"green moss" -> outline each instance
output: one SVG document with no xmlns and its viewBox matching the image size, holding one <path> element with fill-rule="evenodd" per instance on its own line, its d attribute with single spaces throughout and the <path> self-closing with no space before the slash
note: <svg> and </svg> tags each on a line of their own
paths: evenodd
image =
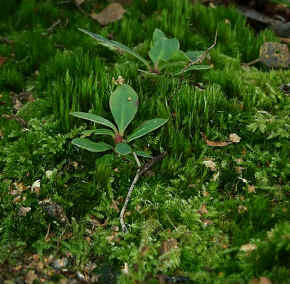
<svg viewBox="0 0 290 284">
<path fill-rule="evenodd" d="M 158 277 L 164 277 L 171 282 L 185 280 L 189 283 L 248 283 L 252 278 L 267 277 L 273 282 L 286 283 L 289 277 L 288 261 L 289 251 L 288 201 L 290 173 L 289 162 L 289 97 L 279 87 L 289 81 L 289 70 L 270 70 L 260 64 L 245 69 L 241 64 L 257 58 L 262 42 L 277 40 L 268 29 L 256 35 L 236 9 L 219 6 L 212 8 L 185 1 L 132 1 L 121 20 L 104 27 L 80 12 L 73 3 L 57 3 L 49 0 L 37 1 L 10 1 L 11 5 L 1 7 L 0 32 L 15 43 L 0 45 L 0 55 L 9 58 L 0 68 L 0 218 L 0 255 L 1 271 L 0 280 L 23 279 L 26 274 L 25 261 L 32 267 L 31 255 L 39 254 L 44 259 L 51 255 L 56 259 L 68 257 L 68 273 L 45 265 L 41 275 L 47 283 L 57 282 L 64 277 L 76 277 L 75 271 L 85 272 L 90 276 L 97 274 L 101 283 L 159 283 Z M 167 156 L 139 180 L 132 195 L 125 218 L 129 228 L 129 234 L 120 233 L 119 214 L 136 170 L 135 161 L 110 155 L 93 154 L 76 148 L 70 142 L 86 128 L 93 126 L 69 117 L 71 110 L 90 111 L 110 119 L 109 97 L 115 86 L 111 79 L 120 76 L 139 93 L 139 109 L 130 131 L 149 117 L 169 117 L 168 123 L 158 132 L 137 140 L 133 145 L 157 155 L 164 150 L 168 152 Z M 178 78 L 166 76 L 146 76 L 137 70 L 143 67 L 131 56 L 111 51 L 78 31 L 79 27 L 110 37 L 136 49 L 146 58 L 151 43 L 152 33 L 157 26 L 169 36 L 179 38 L 182 50 L 206 50 L 213 42 L 216 30 L 218 34 L 217 45 L 210 52 L 212 70 L 188 73 Z M 29 123 L 24 129 L 15 119 L 6 119 L 15 112 L 9 92 L 32 91 L 35 101 L 25 104 L 16 114 Z M 52 209 L 55 203 L 62 207 L 68 219 L 66 224 L 38 203 L 50 199 Z M 222 147 L 208 146 L 200 132 L 204 133 L 209 141 L 227 141 L 230 133 L 237 133 L 242 141 Z M 81 6 L 88 14 L 93 10 L 97 12 L 107 5 L 106 1 L 98 2 L 87 0 Z M 250 253 L 241 252 L 241 246 L 251 243 L 258 247 Z M 215 164 L 215 172 L 206 166 L 203 160 L 212 160 Z M 30 188 L 36 180 L 40 180 L 39 193 Z M 32 208 L 24 217 L 19 213 L 22 207 Z M 61 21 L 51 32 L 47 29 L 57 20 Z M 96 263 L 94 271 L 88 271 L 88 263 Z M 24 268 L 23 272 L 12 269 L 18 265 Z M 124 266 L 128 267 L 128 274 L 121 272 Z M 52 276 L 46 275 L 44 271 L 52 271 Z"/>
</svg>

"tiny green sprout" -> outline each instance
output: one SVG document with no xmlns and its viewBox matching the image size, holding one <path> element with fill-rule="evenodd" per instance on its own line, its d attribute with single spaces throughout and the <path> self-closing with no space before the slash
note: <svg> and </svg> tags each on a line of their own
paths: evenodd
<svg viewBox="0 0 290 284">
<path fill-rule="evenodd" d="M 95 153 L 108 151 L 111 150 L 120 155 L 127 155 L 132 154 L 134 157 L 138 167 L 138 171 L 130 188 L 124 205 L 120 215 L 120 221 L 124 232 L 127 231 L 123 218 L 132 191 L 141 173 L 141 164 L 137 156 L 141 156 L 147 158 L 151 158 L 151 155 L 142 151 L 133 151 L 129 143 L 163 126 L 169 119 L 159 118 L 151 119 L 144 122 L 129 135 L 125 135 L 125 131 L 130 123 L 134 118 L 138 109 L 138 95 L 129 85 L 119 85 L 111 95 L 109 103 L 111 112 L 114 119 L 115 124 L 108 120 L 100 116 L 91 113 L 79 112 L 72 112 L 71 115 L 75 117 L 87 120 L 104 126 L 108 128 L 102 128 L 91 130 L 87 130 L 82 133 L 84 136 L 88 136 L 92 134 L 103 135 L 107 135 L 112 137 L 113 145 L 103 142 L 94 142 L 86 138 L 76 138 L 72 140 L 72 144 L 78 147 Z"/>
<path fill-rule="evenodd" d="M 154 31 L 150 50 L 148 55 L 152 62 L 152 64 L 132 49 L 119 42 L 112 40 L 110 40 L 98 34 L 92 33 L 84 29 L 78 29 L 93 38 L 100 44 L 114 50 L 120 50 L 133 56 L 142 62 L 146 66 L 147 70 L 139 70 L 144 73 L 156 75 L 160 74 L 162 72 L 175 70 L 171 74 L 174 76 L 180 75 L 191 70 L 204 70 L 212 68 L 212 66 L 207 64 L 202 64 L 209 49 L 205 51 L 191 51 L 183 52 L 180 48 L 179 40 L 175 38 L 167 38 L 165 34 L 161 30 L 156 28 Z"/>
</svg>

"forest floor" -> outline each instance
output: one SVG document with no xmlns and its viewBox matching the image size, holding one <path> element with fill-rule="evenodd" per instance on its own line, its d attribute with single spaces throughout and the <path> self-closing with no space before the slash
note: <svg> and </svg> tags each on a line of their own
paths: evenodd
<svg viewBox="0 0 290 284">
<path fill-rule="evenodd" d="M 118 11 L 119 20 L 101 25 L 99 12 L 108 5 L 107 1 L 61 1 L 12 0 L 1 2 L 0 21 L 0 283 L 145 283 L 290 283 L 290 228 L 289 217 L 290 171 L 289 155 L 290 123 L 290 70 L 282 66 L 270 67 L 261 62 L 250 65 L 245 64 L 259 58 L 260 49 L 265 42 L 283 42 L 271 29 L 253 29 L 242 14 L 235 8 L 211 3 L 207 6 L 186 1 L 122 1 L 126 11 Z M 128 233 L 122 233 L 119 217 L 126 195 L 137 169 L 133 160 L 124 158 L 112 153 L 91 153 L 73 146 L 71 140 L 81 136 L 84 129 L 95 129 L 96 125 L 75 119 L 68 114 L 73 111 L 92 112 L 112 120 L 109 108 L 109 99 L 119 75 L 139 95 L 139 109 L 130 131 L 145 120 L 157 117 L 169 118 L 167 125 L 133 142 L 133 146 L 157 156 L 166 150 L 167 155 L 140 178 L 132 194 L 125 217 Z M 170 38 L 177 38 L 183 51 L 204 51 L 211 47 L 203 61 L 212 67 L 207 70 L 193 70 L 177 76 L 171 76 L 176 71 L 174 65 L 168 73 L 152 74 L 140 72 L 146 67 L 134 57 L 123 52 L 112 51 L 77 29 L 82 28 L 129 46 L 147 59 L 154 30 L 158 28 Z M 107 137 L 91 136 L 94 141 L 107 141 Z M 102 17 L 101 21 L 110 21 L 110 15 Z M 141 164 L 149 160 L 141 158 Z"/>
</svg>

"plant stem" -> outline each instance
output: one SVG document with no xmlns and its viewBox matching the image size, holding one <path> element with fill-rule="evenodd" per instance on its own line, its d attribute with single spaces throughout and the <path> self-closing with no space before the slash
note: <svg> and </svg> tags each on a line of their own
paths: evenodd
<svg viewBox="0 0 290 284">
<path fill-rule="evenodd" d="M 126 209 L 131 195 L 135 185 L 137 182 L 140 176 L 140 169 L 139 167 L 136 173 L 135 177 L 129 189 L 125 202 L 120 214 L 120 221 L 123 233 L 128 231 L 126 226 L 124 222 L 124 214 Z"/>
<path fill-rule="evenodd" d="M 128 231 L 124 222 L 124 214 L 126 209 L 131 195 L 135 185 L 137 182 L 140 176 L 140 172 L 141 164 L 135 152 L 133 152 L 133 155 L 137 164 L 138 168 L 137 172 L 136 173 L 135 177 L 130 187 L 124 204 L 120 214 L 120 222 L 122 227 L 122 231 L 125 232 L 127 232 Z"/>
<path fill-rule="evenodd" d="M 130 187 L 124 204 L 120 214 L 120 221 L 123 233 L 128 231 L 124 221 L 124 215 L 134 187 L 138 180 L 140 176 L 144 174 L 147 171 L 157 162 L 163 159 L 167 153 L 168 152 L 165 152 L 161 154 L 156 157 L 154 157 L 147 163 L 141 168 L 141 164 L 135 152 L 133 152 L 133 155 L 135 159 L 138 166 L 138 170 L 137 171 L 134 179 Z"/>
</svg>

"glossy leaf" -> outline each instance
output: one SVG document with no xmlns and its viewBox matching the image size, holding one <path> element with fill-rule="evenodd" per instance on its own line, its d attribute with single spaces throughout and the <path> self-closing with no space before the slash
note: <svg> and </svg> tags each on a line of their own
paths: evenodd
<svg viewBox="0 0 290 284">
<path fill-rule="evenodd" d="M 133 50 L 123 44 L 116 41 L 110 40 L 98 34 L 92 33 L 84 29 L 79 28 L 79 30 L 83 32 L 96 40 L 102 45 L 114 50 L 118 50 L 118 49 L 128 53 L 143 62 L 145 66 L 149 69 L 150 69 L 150 65 L 149 62 Z"/>
<path fill-rule="evenodd" d="M 165 124 L 168 120 L 169 119 L 155 118 L 157 119 L 153 119 L 146 121 L 137 129 L 128 137 L 128 142 L 130 142 L 147 134 L 155 130 Z"/>
<path fill-rule="evenodd" d="M 123 136 L 126 129 L 129 124 L 135 116 L 138 108 L 138 98 L 137 94 L 130 86 L 126 85 L 122 85 L 117 87 L 115 91 L 111 94 L 110 99 L 110 108 L 115 121 L 118 127 L 120 135 Z"/>
<path fill-rule="evenodd" d="M 91 130 L 86 130 L 81 133 L 85 136 L 89 136 L 93 134 L 100 135 L 104 135 L 115 136 L 113 131 L 112 131 L 108 129 L 95 129 Z"/>
<path fill-rule="evenodd" d="M 130 154 L 132 151 L 131 147 L 128 144 L 124 143 L 119 143 L 115 146 L 115 150 L 118 154 L 125 155 Z"/>
<path fill-rule="evenodd" d="M 104 152 L 112 149 L 112 146 L 106 143 L 102 142 L 92 142 L 91 140 L 84 138 L 76 138 L 72 140 L 72 144 L 77 146 L 80 148 L 87 150 L 91 152 Z"/>
<path fill-rule="evenodd" d="M 115 131 L 116 133 L 117 131 L 117 130 L 114 124 L 108 120 L 102 117 L 91 113 L 79 112 L 78 112 L 69 113 L 75 117 L 81 118 L 87 120 L 109 127 Z"/>
</svg>

